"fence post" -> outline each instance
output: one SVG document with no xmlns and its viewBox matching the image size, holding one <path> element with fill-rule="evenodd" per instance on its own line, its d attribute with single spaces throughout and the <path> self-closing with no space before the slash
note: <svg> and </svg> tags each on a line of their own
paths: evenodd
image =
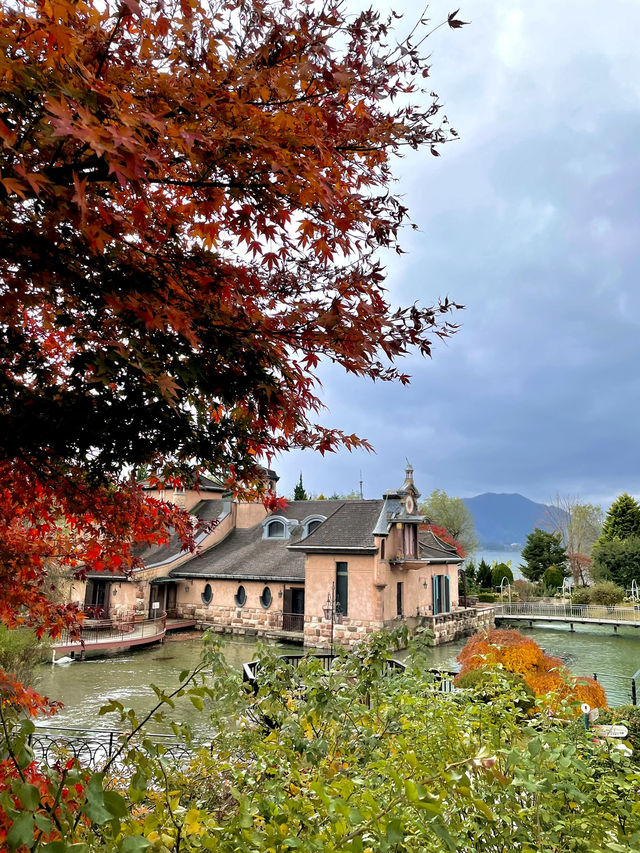
<svg viewBox="0 0 640 853">
<path fill-rule="evenodd" d="M 635 675 L 632 679 L 631 684 L 631 691 L 632 705 L 635 706 L 637 705 L 637 699 L 636 686 Z"/>
</svg>

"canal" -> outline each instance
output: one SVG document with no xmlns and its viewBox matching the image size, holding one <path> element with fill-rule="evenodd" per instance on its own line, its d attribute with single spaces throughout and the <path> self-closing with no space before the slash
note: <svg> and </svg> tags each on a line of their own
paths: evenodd
<svg viewBox="0 0 640 853">
<path fill-rule="evenodd" d="M 151 683 L 164 690 L 175 689 L 181 671 L 194 668 L 199 661 L 201 642 L 199 635 L 183 638 L 176 635 L 163 644 L 110 657 L 95 658 L 64 665 L 43 665 L 38 675 L 37 688 L 39 692 L 64 703 L 64 708 L 53 718 L 37 722 L 77 728 L 101 727 L 107 728 L 116 726 L 116 719 L 98 715 L 100 709 L 111 697 L 140 713 L 152 708 L 155 698 Z M 616 636 L 610 629 L 597 627 L 571 632 L 565 627 L 542 626 L 521 631 L 536 640 L 549 654 L 560 656 L 575 675 L 591 675 L 595 672 L 631 677 L 640 667 L 640 630 L 622 627 Z M 257 645 L 253 642 L 229 638 L 223 648 L 227 663 L 240 670 L 243 663 L 256 658 Z M 459 641 L 429 650 L 429 666 L 456 669 L 455 659 L 466 640 Z M 202 719 L 187 700 L 177 700 L 175 718 L 197 725 Z M 300 653 L 300 647 L 279 645 L 282 654 Z"/>
</svg>

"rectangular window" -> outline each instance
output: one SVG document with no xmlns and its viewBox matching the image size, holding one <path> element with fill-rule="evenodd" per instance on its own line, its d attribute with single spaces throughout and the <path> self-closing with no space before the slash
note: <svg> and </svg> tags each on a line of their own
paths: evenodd
<svg viewBox="0 0 640 853">
<path fill-rule="evenodd" d="M 397 582 L 396 598 L 397 600 L 397 615 L 401 617 L 404 615 L 403 600 L 403 582 Z"/>
<path fill-rule="evenodd" d="M 417 525 L 413 524 L 405 524 L 403 531 L 403 548 L 405 557 L 417 557 Z"/>
<path fill-rule="evenodd" d="M 450 584 L 448 575 L 437 575 L 432 578 L 433 584 L 433 615 L 450 612 Z"/>
<path fill-rule="evenodd" d="M 385 558 L 385 548 L 386 540 L 382 539 L 380 546 L 380 556 L 383 561 Z"/>
<path fill-rule="evenodd" d="M 345 617 L 348 613 L 348 566 L 347 562 L 336 562 L 336 601 L 340 606 L 341 612 Z"/>
</svg>

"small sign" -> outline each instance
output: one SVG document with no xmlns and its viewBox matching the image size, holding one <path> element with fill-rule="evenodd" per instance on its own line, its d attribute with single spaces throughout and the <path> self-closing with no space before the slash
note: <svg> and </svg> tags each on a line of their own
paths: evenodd
<svg viewBox="0 0 640 853">
<path fill-rule="evenodd" d="M 589 720 L 592 724 L 593 723 L 599 718 L 599 710 L 600 709 L 596 708 L 589 712 Z"/>
<path fill-rule="evenodd" d="M 628 734 L 628 728 L 623 725 L 602 725 L 600 726 L 596 726 L 594 730 L 601 735 L 608 738 L 626 738 Z"/>
<path fill-rule="evenodd" d="M 581 710 L 584 714 L 588 714 L 591 710 L 591 708 L 587 703 L 583 703 L 581 706 Z"/>
<path fill-rule="evenodd" d="M 157 601 L 152 603 L 152 609 L 154 610 L 158 610 L 160 607 L 160 603 Z"/>
</svg>

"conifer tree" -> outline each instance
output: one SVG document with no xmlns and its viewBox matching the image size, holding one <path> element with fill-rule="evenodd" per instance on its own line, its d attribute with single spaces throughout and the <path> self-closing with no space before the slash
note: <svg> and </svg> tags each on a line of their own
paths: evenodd
<svg viewBox="0 0 640 853">
<path fill-rule="evenodd" d="M 308 500 L 308 496 L 304 487 L 302 477 L 302 473 L 300 473 L 300 478 L 294 489 L 294 493 L 293 498 L 296 501 L 301 501 Z"/>
<path fill-rule="evenodd" d="M 610 542 L 616 540 L 625 540 L 633 537 L 640 536 L 640 506 L 636 500 L 627 493 L 623 493 L 614 502 L 609 509 L 606 516 L 598 543 Z"/>
</svg>

